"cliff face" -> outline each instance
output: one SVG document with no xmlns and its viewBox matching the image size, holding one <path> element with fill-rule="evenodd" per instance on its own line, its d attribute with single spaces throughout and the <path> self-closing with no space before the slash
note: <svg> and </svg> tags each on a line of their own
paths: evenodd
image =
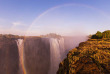
<svg viewBox="0 0 110 74">
<path fill-rule="evenodd" d="M 18 74 L 19 68 L 19 57 L 18 48 L 15 40 L 13 39 L 0 37 L 0 74 Z"/>
<path fill-rule="evenodd" d="M 79 46 L 80 47 L 75 48 L 70 51 L 69 52 L 67 56 L 67 58 L 66 58 L 60 63 L 59 68 L 57 72 L 57 74 L 99 74 L 101 73 L 106 74 L 110 73 L 110 39 L 89 39 L 88 41 L 80 43 Z"/>
<path fill-rule="evenodd" d="M 37 37 L 33 38 L 26 38 L 24 41 L 24 62 L 26 70 L 27 73 L 30 74 L 48 74 L 48 72 L 50 65 L 50 48 L 49 39 L 47 38 L 42 38 Z"/>
</svg>

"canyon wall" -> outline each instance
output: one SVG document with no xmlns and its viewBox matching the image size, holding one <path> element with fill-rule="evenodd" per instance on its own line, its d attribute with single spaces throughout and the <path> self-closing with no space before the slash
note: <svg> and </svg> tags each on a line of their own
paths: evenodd
<svg viewBox="0 0 110 74">
<path fill-rule="evenodd" d="M 19 54 L 17 44 L 15 40 L 7 38 L 0 38 L 0 74 L 18 74 L 19 72 Z"/>
</svg>

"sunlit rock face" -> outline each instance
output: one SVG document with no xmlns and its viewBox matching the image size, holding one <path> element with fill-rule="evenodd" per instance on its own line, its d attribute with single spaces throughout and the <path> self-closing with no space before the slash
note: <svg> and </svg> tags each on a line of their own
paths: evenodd
<svg viewBox="0 0 110 74">
<path fill-rule="evenodd" d="M 17 44 L 15 40 L 13 39 L 4 38 L 0 38 L 0 74 L 18 74 L 19 68 L 19 56 Z"/>
<path fill-rule="evenodd" d="M 50 46 L 49 39 L 47 38 L 41 38 L 35 37 L 37 38 L 26 38 L 24 41 L 24 63 L 26 70 L 26 74 L 48 74 L 48 73 L 50 66 L 50 56 L 51 58 L 50 53 Z"/>
<path fill-rule="evenodd" d="M 66 58 L 60 63 L 58 72 L 56 73 L 59 74 L 110 74 L 110 53 L 109 55 L 110 51 L 110 39 L 89 39 L 85 42 L 80 43 L 78 47 L 71 50 L 69 52 L 67 56 L 67 58 Z"/>
</svg>

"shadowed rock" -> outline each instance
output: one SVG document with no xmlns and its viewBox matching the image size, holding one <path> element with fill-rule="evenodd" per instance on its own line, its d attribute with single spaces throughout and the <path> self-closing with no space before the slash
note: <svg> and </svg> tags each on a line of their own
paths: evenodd
<svg viewBox="0 0 110 74">
<path fill-rule="evenodd" d="M 27 74 L 48 74 L 48 72 L 50 65 L 50 48 L 49 39 L 47 38 L 39 38 L 35 37 L 37 38 L 26 38 L 24 42 L 24 60 L 26 71 Z"/>
<path fill-rule="evenodd" d="M 6 38 L 0 38 L 0 74 L 18 74 L 19 68 L 19 56 L 17 44 L 15 40 Z"/>
</svg>

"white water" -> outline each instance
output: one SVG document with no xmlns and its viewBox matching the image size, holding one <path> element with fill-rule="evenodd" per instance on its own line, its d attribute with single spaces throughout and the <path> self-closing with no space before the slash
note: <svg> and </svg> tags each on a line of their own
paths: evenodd
<svg viewBox="0 0 110 74">
<path fill-rule="evenodd" d="M 64 38 L 61 38 L 57 41 L 59 42 L 59 46 L 60 50 L 61 60 L 63 60 L 66 55 L 65 54 L 65 50 L 66 50 L 64 46 Z"/>
<path fill-rule="evenodd" d="M 23 39 L 19 39 L 15 42 L 17 42 L 17 44 L 19 52 L 19 59 L 20 59 L 19 63 L 20 69 L 19 67 L 20 71 L 19 69 L 19 74 L 23 74 L 23 69 L 22 65 L 23 67 L 22 63 L 23 59 L 22 61 L 23 53 Z"/>
<path fill-rule="evenodd" d="M 68 41 L 70 38 L 65 41 L 64 43 L 64 38 L 49 38 L 50 48 L 51 49 L 46 49 L 48 51 L 50 51 L 50 55 L 49 53 L 50 57 L 50 67 L 48 73 L 49 74 L 56 74 L 56 73 L 58 70 L 60 62 L 66 57 L 65 51 L 66 52 L 70 51 L 66 49 L 65 46 L 65 42 L 66 42 L 66 47 L 67 45 L 69 49 L 71 43 L 71 46 L 75 45 L 74 46 L 75 47 L 79 44 L 77 43 L 75 42 L 80 42 L 83 41 L 79 39 L 79 41 L 75 41 L 75 39 L 70 41 Z M 29 47 L 32 46 L 32 50 L 33 48 L 37 49 L 35 51 L 35 53 L 36 51 L 35 56 L 33 56 L 34 54 L 31 53 L 34 52 L 33 50 L 32 51 L 30 47 L 29 49 L 30 50 L 28 55 L 27 54 L 24 58 L 28 57 L 29 54 L 31 57 L 32 57 L 37 58 L 35 59 L 40 59 L 38 58 L 37 57 L 43 58 L 40 53 L 38 56 L 37 56 L 38 52 L 37 54 L 38 51 L 37 50 L 38 48 L 40 52 L 43 53 L 44 53 L 44 51 L 39 49 L 40 48 L 42 48 L 42 44 L 41 43 L 39 47 L 39 41 L 38 43 L 34 41 L 34 43 L 31 39 L 28 41 L 28 45 Z M 24 45 L 23 40 L 24 39 L 19 39 L 16 41 L 18 46 L 20 58 L 20 66 L 21 70 L 20 68 L 20 74 L 23 74 L 23 71 L 21 65 L 22 67 L 21 61 L 22 63 L 23 58 L 22 60 L 24 54 L 26 53 L 23 53 L 24 46 L 23 48 Z M 44 60 L 41 61 L 48 62 L 45 60 L 47 58 L 44 58 Z M 31 62 L 34 62 L 32 60 L 34 59 L 31 58 L 31 60 L 30 58 Z M 33 63 L 29 63 L 31 64 L 29 65 L 33 65 Z M 38 46 L 37 47 L 37 48 L 34 47 Z M 38 63 L 37 65 L 35 66 L 39 65 Z M 41 64 L 42 68 L 44 65 L 42 66 Z M 76 43 L 77 45 L 74 44 Z M 25 50 L 27 50 L 26 48 Z M 41 62 L 37 62 L 39 63 Z M 41 71 L 43 71 L 42 69 Z M 45 43 L 45 40 L 44 41 Z M 44 45 L 45 47 L 45 44 Z M 43 49 L 45 50 L 44 48 Z"/>
<path fill-rule="evenodd" d="M 50 68 L 48 74 L 56 74 L 57 71 L 59 67 L 59 63 L 60 63 L 62 59 L 63 61 L 63 59 L 62 55 L 63 57 L 65 52 L 64 43 L 64 39 L 62 38 L 57 39 L 59 38 L 51 38 L 49 39 L 50 41 Z M 19 53 L 20 57 L 19 55 L 20 61 L 20 74 L 23 74 L 22 63 L 21 63 L 23 59 L 22 60 L 23 54 L 26 54 L 24 53 L 23 52 L 23 48 L 24 50 L 23 43 L 23 39 L 19 39 L 15 42 L 17 42 L 17 44 L 19 51 Z M 26 57 L 26 56 L 25 55 L 25 57 Z"/>
<path fill-rule="evenodd" d="M 62 38 L 59 39 L 55 38 L 50 38 L 50 50 L 51 58 L 50 59 L 51 63 L 50 67 L 49 74 L 56 74 L 57 71 L 59 67 L 59 63 L 61 62 L 61 57 L 63 56 L 64 48 L 64 39 Z"/>
</svg>

